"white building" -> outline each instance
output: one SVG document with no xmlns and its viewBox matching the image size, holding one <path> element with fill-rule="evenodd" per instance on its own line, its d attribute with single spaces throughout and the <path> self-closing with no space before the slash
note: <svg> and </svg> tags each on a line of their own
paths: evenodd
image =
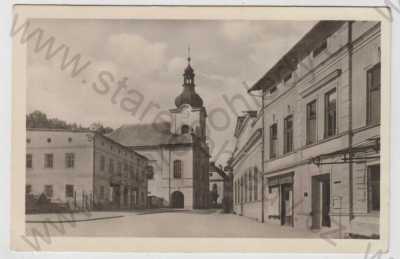
<svg viewBox="0 0 400 259">
<path fill-rule="evenodd" d="M 380 51 L 381 42 L 379 22 L 355 21 L 320 21 L 264 75 L 249 91 L 262 90 L 264 103 L 253 125 L 263 121 L 264 137 L 263 180 L 265 184 L 264 193 L 264 220 L 271 223 L 290 226 L 301 229 L 342 228 L 338 235 L 379 237 L 380 185 Z M 235 199 L 235 211 L 240 215 L 244 203 L 251 194 L 246 185 L 249 181 L 241 177 L 243 169 L 237 168 L 238 172 L 234 172 Z M 257 214 L 262 216 L 261 205 Z M 239 156 L 234 156 L 234 160 L 241 160 Z"/>
<path fill-rule="evenodd" d="M 190 58 L 188 58 L 188 65 L 184 72 L 183 92 L 175 99 L 176 108 L 170 110 L 171 121 L 160 122 L 149 124 L 139 124 L 125 125 L 111 133 L 109 137 L 147 157 L 151 164 L 153 172 L 149 180 L 149 196 L 155 196 L 163 199 L 166 206 L 178 208 L 208 208 L 209 184 L 209 177 L 208 173 L 209 159 L 209 151 L 206 141 L 206 109 L 203 105 L 203 101 L 199 95 L 195 92 L 194 78 L 195 74 L 190 64 Z"/>
</svg>

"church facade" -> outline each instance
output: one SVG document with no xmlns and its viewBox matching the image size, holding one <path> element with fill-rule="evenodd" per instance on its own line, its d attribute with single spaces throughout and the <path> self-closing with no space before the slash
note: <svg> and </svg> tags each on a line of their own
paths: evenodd
<svg viewBox="0 0 400 259">
<path fill-rule="evenodd" d="M 198 209 L 208 208 L 209 204 L 209 149 L 206 143 L 206 120 L 207 114 L 201 97 L 196 93 L 194 79 L 195 75 L 189 59 L 183 75 L 183 91 L 175 100 L 175 107 L 169 110 L 171 121 L 167 121 L 148 124 L 137 124 L 123 125 L 108 136 L 118 142 L 138 152 L 148 158 L 150 165 L 150 170 L 148 182 L 148 196 L 150 201 L 154 200 L 161 201 L 163 205 L 175 208 Z"/>
</svg>

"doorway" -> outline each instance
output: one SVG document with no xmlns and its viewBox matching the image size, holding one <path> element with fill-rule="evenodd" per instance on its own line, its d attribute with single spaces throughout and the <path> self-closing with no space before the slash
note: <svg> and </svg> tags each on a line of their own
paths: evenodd
<svg viewBox="0 0 400 259">
<path fill-rule="evenodd" d="M 184 196 L 182 192 L 178 191 L 174 191 L 171 196 L 171 207 L 174 208 L 184 208 Z"/>
<path fill-rule="evenodd" d="M 293 226 L 293 185 L 291 184 L 285 184 L 281 185 L 281 225 Z"/>
<path fill-rule="evenodd" d="M 323 174 L 325 175 L 320 175 L 312 177 L 312 229 L 319 229 L 322 227 L 331 227 L 330 210 L 331 191 L 330 188 L 330 174 Z"/>
</svg>

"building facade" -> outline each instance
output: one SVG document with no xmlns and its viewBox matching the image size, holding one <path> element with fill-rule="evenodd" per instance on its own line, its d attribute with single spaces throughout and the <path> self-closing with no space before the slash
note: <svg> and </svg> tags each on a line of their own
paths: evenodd
<svg viewBox="0 0 400 259">
<path fill-rule="evenodd" d="M 251 218 L 258 220 L 261 220 L 261 215 L 260 210 L 261 206 L 261 160 L 262 129 L 261 120 L 257 120 L 257 111 L 248 111 L 242 116 L 238 116 L 234 133 L 235 139 L 235 147 L 230 164 L 233 174 L 233 187 L 234 193 L 233 197 L 234 205 L 234 211 L 236 214 Z"/>
<path fill-rule="evenodd" d="M 55 130 L 51 129 L 27 129 L 26 166 L 26 193 L 36 196 L 45 195 L 54 203 L 64 204 L 71 210 L 89 209 L 100 210 L 146 208 L 147 204 L 147 182 L 148 160 L 143 156 L 100 134 L 90 131 Z"/>
<path fill-rule="evenodd" d="M 190 64 L 190 58 L 188 58 L 188 64 L 184 72 L 183 92 L 175 100 L 176 108 L 171 109 L 167 112 L 171 120 L 146 124 L 140 124 L 124 125 L 109 135 L 113 140 L 131 148 L 146 157 L 150 162 L 152 173 L 149 178 L 149 195 L 154 200 L 164 200 L 163 205 L 176 208 L 199 209 L 208 208 L 209 204 L 209 149 L 206 143 L 206 120 L 207 114 L 201 98 L 195 91 L 194 72 Z"/>
<path fill-rule="evenodd" d="M 380 185 L 380 51 L 380 22 L 349 21 L 320 21 L 262 77 L 249 91 L 262 91 L 264 104 L 257 117 L 255 124 L 260 121 L 264 130 L 264 154 L 263 158 L 264 206 L 259 206 L 259 215 L 267 222 L 303 229 L 339 228 L 338 237 L 350 236 L 379 237 Z M 246 178 L 235 177 L 234 182 L 238 183 L 235 211 L 240 214 L 241 199 L 247 200 L 250 194 L 246 182 Z M 240 172 L 234 172 L 235 176 L 240 176 Z"/>
</svg>

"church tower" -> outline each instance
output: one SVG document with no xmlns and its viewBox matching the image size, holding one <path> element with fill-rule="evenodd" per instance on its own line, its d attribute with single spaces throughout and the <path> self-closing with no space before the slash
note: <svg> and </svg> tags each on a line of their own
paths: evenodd
<svg viewBox="0 0 400 259">
<path fill-rule="evenodd" d="M 181 94 L 175 98 L 176 109 L 171 110 L 172 114 L 175 114 L 174 119 L 172 133 L 177 135 L 191 133 L 203 141 L 205 141 L 206 137 L 206 110 L 203 105 L 203 101 L 201 97 L 196 93 L 195 88 L 195 74 L 193 69 L 191 65 L 190 48 L 189 48 L 187 61 L 188 61 L 187 67 L 185 69 L 183 75 L 183 88 Z"/>
<path fill-rule="evenodd" d="M 185 158 L 182 159 L 182 164 L 187 165 L 186 177 L 190 182 L 184 183 L 191 187 L 191 197 L 187 196 L 188 189 L 183 188 L 184 184 L 177 184 L 171 195 L 171 201 L 173 205 L 175 200 L 174 192 L 184 190 L 183 195 L 188 203 L 195 209 L 201 209 L 208 208 L 209 204 L 209 149 L 206 140 L 206 110 L 202 98 L 195 92 L 195 75 L 194 70 L 191 65 L 190 49 L 189 48 L 186 68 L 184 69 L 183 78 L 182 92 L 176 97 L 175 102 L 176 108 L 170 110 L 172 117 L 171 130 L 171 134 L 182 141 L 188 141 L 190 144 L 185 147 L 180 145 L 179 150 L 180 154 L 185 148 Z M 178 150 L 177 146 L 174 150 Z"/>
</svg>

